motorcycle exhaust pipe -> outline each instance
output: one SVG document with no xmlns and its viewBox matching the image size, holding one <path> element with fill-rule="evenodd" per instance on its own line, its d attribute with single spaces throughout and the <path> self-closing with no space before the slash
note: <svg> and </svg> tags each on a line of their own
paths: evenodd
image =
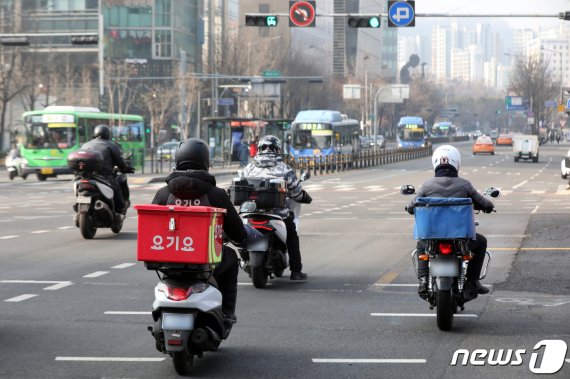
<svg viewBox="0 0 570 379">
<path fill-rule="evenodd" d="M 97 200 L 94 205 L 94 208 L 96 212 L 101 212 L 108 216 L 110 220 L 114 220 L 114 216 L 112 211 L 108 205 L 100 200 Z"/>
</svg>

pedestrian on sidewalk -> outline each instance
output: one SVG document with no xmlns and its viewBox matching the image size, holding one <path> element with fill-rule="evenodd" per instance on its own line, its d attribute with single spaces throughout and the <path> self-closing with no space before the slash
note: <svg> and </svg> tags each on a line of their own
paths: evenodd
<svg viewBox="0 0 570 379">
<path fill-rule="evenodd" d="M 240 163 L 240 167 L 244 167 L 247 166 L 249 158 L 250 148 L 245 139 L 242 139 L 241 144 L 239 148 L 239 152 L 238 155 Z"/>
</svg>

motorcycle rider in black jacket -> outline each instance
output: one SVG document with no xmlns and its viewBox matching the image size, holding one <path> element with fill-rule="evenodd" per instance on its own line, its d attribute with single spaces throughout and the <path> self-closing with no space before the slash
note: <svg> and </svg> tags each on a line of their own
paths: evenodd
<svg viewBox="0 0 570 379">
<path fill-rule="evenodd" d="M 226 209 L 223 229 L 226 236 L 235 244 L 241 244 L 246 239 L 247 233 L 243 223 L 226 192 L 216 186 L 216 179 L 208 173 L 209 165 L 209 149 L 205 141 L 197 138 L 191 138 L 181 143 L 176 153 L 175 161 L 176 165 L 174 170 L 166 179 L 167 186 L 160 188 L 151 203 L 161 205 L 200 206 L 208 206 Z M 222 311 L 225 318 L 231 322 L 236 322 L 235 312 L 237 293 L 237 280 L 239 269 L 239 261 L 234 250 L 224 245 L 221 263 L 213 270 L 213 275 L 222 294 Z"/>
<path fill-rule="evenodd" d="M 432 155 L 432 162 L 435 172 L 435 177 L 424 182 L 415 197 L 408 205 L 406 209 L 410 214 L 414 214 L 414 203 L 418 197 L 440 197 L 471 198 L 475 209 L 488 213 L 493 211 L 494 205 L 491 201 L 479 194 L 468 180 L 458 177 L 461 160 L 460 152 L 454 147 L 450 145 L 444 145 L 437 148 Z M 475 255 L 469 263 L 466 275 L 466 286 L 475 289 L 478 294 L 487 294 L 490 290 L 482 285 L 479 279 L 485 256 L 487 241 L 483 235 L 476 233 L 476 240 L 469 241 L 469 249 Z M 425 295 L 428 291 L 428 261 L 418 260 L 419 295 Z M 417 246 L 418 251 L 426 248 L 425 242 L 419 240 Z"/>
<path fill-rule="evenodd" d="M 93 135 L 93 139 L 83 144 L 80 149 L 99 151 L 103 155 L 104 161 L 102 169 L 98 173 L 110 183 L 113 190 L 115 209 L 118 213 L 124 214 L 128 208 L 127 199 L 123 199 L 123 191 L 120 186 L 127 186 L 125 193 L 128 193 L 128 186 L 126 182 L 120 184 L 116 179 L 113 171 L 116 165 L 122 173 L 134 173 L 134 169 L 126 164 L 122 157 L 121 150 L 117 144 L 110 140 L 111 136 L 111 132 L 108 126 L 104 125 L 99 125 L 94 128 Z"/>
</svg>

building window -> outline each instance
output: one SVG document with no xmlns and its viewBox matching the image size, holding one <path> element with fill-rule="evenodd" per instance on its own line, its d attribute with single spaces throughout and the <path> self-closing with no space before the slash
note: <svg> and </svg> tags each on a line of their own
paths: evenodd
<svg viewBox="0 0 570 379">
<path fill-rule="evenodd" d="M 170 30 L 155 30 L 154 50 L 153 57 L 156 58 L 172 58 L 172 34 Z"/>
<path fill-rule="evenodd" d="M 155 17 L 155 27 L 171 27 L 171 0 L 155 0 L 155 5 L 154 9 Z"/>
</svg>

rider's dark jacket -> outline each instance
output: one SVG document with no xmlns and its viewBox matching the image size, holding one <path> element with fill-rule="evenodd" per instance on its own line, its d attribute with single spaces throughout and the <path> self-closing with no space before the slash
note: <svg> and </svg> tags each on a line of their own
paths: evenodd
<svg viewBox="0 0 570 379">
<path fill-rule="evenodd" d="M 244 225 L 230 199 L 226 192 L 220 188 L 216 187 L 216 181 L 214 177 L 206 171 L 198 170 L 189 170 L 185 171 L 174 171 L 166 178 L 167 186 L 161 188 L 156 194 L 152 202 L 153 204 L 164 205 L 175 205 L 190 206 L 194 205 L 203 206 L 212 206 L 228 210 L 224 217 L 224 232 L 231 241 L 238 243 L 242 243 L 246 237 L 246 233 Z"/>
<path fill-rule="evenodd" d="M 99 151 L 103 155 L 104 161 L 103 168 L 99 172 L 100 175 L 107 177 L 112 177 L 114 167 L 117 166 L 121 172 L 125 173 L 130 171 L 122 157 L 120 147 L 115 143 L 109 140 L 97 138 L 83 144 L 80 148 L 85 149 Z"/>
</svg>

